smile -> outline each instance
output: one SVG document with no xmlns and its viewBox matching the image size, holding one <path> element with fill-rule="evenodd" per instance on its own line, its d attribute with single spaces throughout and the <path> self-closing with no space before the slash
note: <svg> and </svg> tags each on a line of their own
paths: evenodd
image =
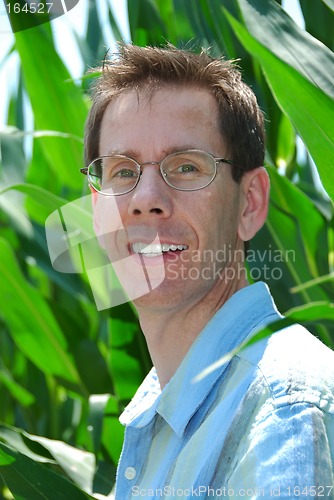
<svg viewBox="0 0 334 500">
<path fill-rule="evenodd" d="M 170 243 L 172 244 L 165 243 L 161 244 L 154 243 L 150 244 L 139 242 L 134 242 L 131 246 L 133 253 L 144 255 L 148 257 L 155 257 L 167 252 L 171 251 L 175 252 L 176 251 L 182 251 L 187 249 L 189 247 L 186 245 Z"/>
</svg>

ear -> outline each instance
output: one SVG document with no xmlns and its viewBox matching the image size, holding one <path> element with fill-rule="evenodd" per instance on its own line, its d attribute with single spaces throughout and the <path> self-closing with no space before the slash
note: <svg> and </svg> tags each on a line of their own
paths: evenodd
<svg viewBox="0 0 334 500">
<path fill-rule="evenodd" d="M 264 167 L 260 167 L 246 172 L 243 176 L 241 182 L 241 211 L 238 229 L 238 234 L 241 240 L 246 241 L 250 240 L 259 230 L 263 225 L 266 219 L 268 211 L 268 202 L 269 198 L 270 182 L 268 174 Z"/>
</svg>

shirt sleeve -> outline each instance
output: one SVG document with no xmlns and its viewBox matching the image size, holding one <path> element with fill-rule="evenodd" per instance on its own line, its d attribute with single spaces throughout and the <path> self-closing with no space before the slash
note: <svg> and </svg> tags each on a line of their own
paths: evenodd
<svg viewBox="0 0 334 500">
<path fill-rule="evenodd" d="M 248 434 L 243 444 L 243 449 L 239 459 L 229 479 L 228 484 L 230 495 L 239 496 L 248 491 L 246 498 L 272 498 L 276 497 L 285 498 L 334 498 L 333 465 L 334 435 L 333 426 L 334 422 L 333 415 L 328 414 L 313 404 L 304 403 L 287 404 L 255 417 Z"/>
</svg>

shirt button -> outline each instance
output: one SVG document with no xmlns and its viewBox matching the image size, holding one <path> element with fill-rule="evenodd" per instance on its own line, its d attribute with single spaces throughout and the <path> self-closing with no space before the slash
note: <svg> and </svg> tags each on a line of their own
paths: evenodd
<svg viewBox="0 0 334 500">
<path fill-rule="evenodd" d="M 125 471 L 125 477 L 126 479 L 131 480 L 135 478 L 136 476 L 136 469 L 133 467 L 127 467 Z"/>
</svg>

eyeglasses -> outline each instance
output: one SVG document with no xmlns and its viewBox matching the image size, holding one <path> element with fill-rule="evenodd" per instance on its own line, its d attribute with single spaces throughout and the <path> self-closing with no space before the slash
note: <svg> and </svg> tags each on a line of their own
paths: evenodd
<svg viewBox="0 0 334 500">
<path fill-rule="evenodd" d="M 219 163 L 235 165 L 233 161 L 223 158 L 217 158 L 207 152 L 200 150 L 192 149 L 170 154 L 161 161 L 157 162 L 151 161 L 140 164 L 134 159 L 122 155 L 102 156 L 92 161 L 89 166 L 80 169 L 81 173 L 87 175 L 89 183 L 94 190 L 106 196 L 117 196 L 129 193 L 134 190 L 138 183 L 142 174 L 142 167 L 145 165 L 155 165 L 159 166 L 162 177 L 169 186 L 177 190 L 184 191 L 194 191 L 202 189 L 212 183 L 217 173 L 217 167 Z"/>
</svg>

